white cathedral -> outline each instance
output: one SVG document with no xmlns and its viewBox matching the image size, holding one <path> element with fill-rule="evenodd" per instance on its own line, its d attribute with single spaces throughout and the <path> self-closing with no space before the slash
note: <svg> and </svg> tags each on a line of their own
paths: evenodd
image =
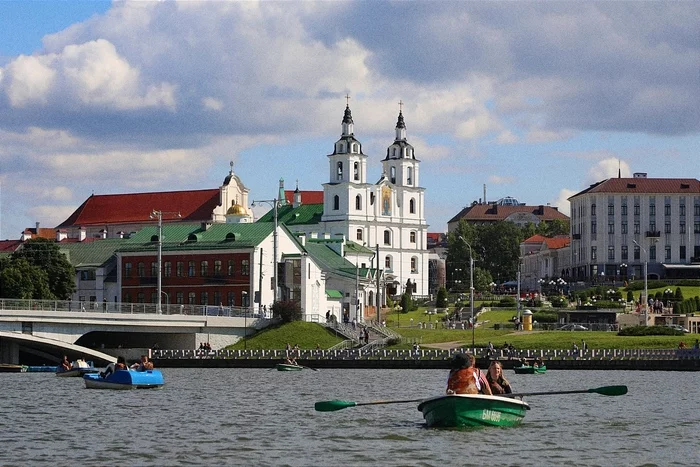
<svg viewBox="0 0 700 467">
<path fill-rule="evenodd" d="M 321 222 L 311 227 L 312 231 L 343 235 L 348 239 L 377 252 L 379 263 L 375 257 L 374 265 L 383 268 L 386 290 L 389 295 L 402 294 L 410 279 L 414 295 L 425 296 L 429 295 L 427 236 L 424 201 L 425 189 L 420 186 L 420 162 L 415 156 L 414 148 L 407 142 L 404 118 L 400 109 L 395 130 L 395 138 L 382 161 L 382 174 L 375 183 L 368 183 L 367 164 L 368 156 L 362 152 L 362 145 L 354 134 L 354 124 L 350 108 L 346 105 L 342 125 L 341 138 L 335 143 L 333 152 L 327 156 L 329 161 L 329 180 L 324 185 L 324 204 Z"/>
</svg>

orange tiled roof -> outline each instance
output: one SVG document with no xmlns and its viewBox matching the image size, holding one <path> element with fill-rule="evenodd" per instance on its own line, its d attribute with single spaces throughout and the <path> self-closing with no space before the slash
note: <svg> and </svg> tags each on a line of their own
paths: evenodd
<svg viewBox="0 0 700 467">
<path fill-rule="evenodd" d="M 15 251 L 22 243 L 22 241 L 18 239 L 19 240 L 4 240 L 0 241 L 0 252 L 11 253 Z"/>
<path fill-rule="evenodd" d="M 492 204 L 476 204 L 465 208 L 447 223 L 457 222 L 462 219 L 469 221 L 501 221 L 516 213 L 529 213 L 534 215 L 543 221 L 548 221 L 557 219 L 566 220 L 570 218 L 554 207 L 541 205 L 539 206 L 528 206 L 524 205 L 514 206 L 500 206 Z"/>
<path fill-rule="evenodd" d="M 569 245 L 571 240 L 570 237 L 559 236 L 554 238 L 545 238 L 545 243 L 549 249 L 558 249 L 563 248 Z"/>
<path fill-rule="evenodd" d="M 540 244 L 545 241 L 547 237 L 545 237 L 539 234 L 536 234 L 524 240 L 523 243 L 540 243 Z"/>
<path fill-rule="evenodd" d="M 645 178 L 611 178 L 592 185 L 588 188 L 570 197 L 570 199 L 583 194 L 590 193 L 687 193 L 696 194 L 700 193 L 700 181 L 696 179 Z"/>
<path fill-rule="evenodd" d="M 300 190 L 302 204 L 323 204 L 324 197 L 323 196 L 324 192 L 322 191 Z M 285 190 L 285 197 L 288 203 L 292 204 L 294 200 L 294 190 Z"/>
<path fill-rule="evenodd" d="M 198 222 L 210 220 L 215 207 L 219 205 L 219 189 L 202 190 L 104 195 L 92 195 L 67 219 L 56 228 L 95 225 L 104 225 L 120 223 L 135 223 L 154 222 L 149 216 L 154 209 L 165 212 L 181 213 L 183 222 Z"/>
</svg>

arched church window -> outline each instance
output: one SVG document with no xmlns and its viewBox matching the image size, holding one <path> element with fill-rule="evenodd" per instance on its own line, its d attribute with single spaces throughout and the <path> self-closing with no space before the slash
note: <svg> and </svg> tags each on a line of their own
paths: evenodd
<svg viewBox="0 0 700 467">
<path fill-rule="evenodd" d="M 407 185 L 412 185 L 412 169 L 413 168 L 409 167 L 407 169 L 407 179 L 406 181 Z"/>
<path fill-rule="evenodd" d="M 389 255 L 388 254 L 385 258 L 385 269 L 391 271 L 392 269 L 392 257 Z"/>
<path fill-rule="evenodd" d="M 335 195 L 333 199 L 334 199 L 333 209 L 335 210 L 339 210 L 339 196 L 337 195 Z"/>
<path fill-rule="evenodd" d="M 391 231 L 389 230 L 385 230 L 384 233 L 384 244 L 387 245 L 391 245 Z"/>
<path fill-rule="evenodd" d="M 396 168 L 392 166 L 390 169 L 390 179 L 391 183 L 395 184 L 396 182 Z"/>
<path fill-rule="evenodd" d="M 356 238 L 358 241 L 362 241 L 363 239 L 363 229 L 359 228 L 356 231 Z"/>
<path fill-rule="evenodd" d="M 356 143 L 352 145 L 352 152 L 354 153 L 358 153 L 358 146 Z"/>
<path fill-rule="evenodd" d="M 359 180 L 359 164 L 358 162 L 354 162 L 354 180 Z"/>
<path fill-rule="evenodd" d="M 418 272 L 417 265 L 418 261 L 417 257 L 412 257 L 411 260 L 410 265 L 411 263 L 411 273 L 416 273 Z"/>
<path fill-rule="evenodd" d="M 375 195 L 374 193 L 370 193 L 370 205 L 373 205 L 375 200 Z"/>
<path fill-rule="evenodd" d="M 355 204 L 356 210 L 362 210 L 362 200 L 360 195 L 357 195 L 355 200 Z"/>
<path fill-rule="evenodd" d="M 411 231 L 410 234 L 410 243 L 416 243 L 416 233 L 415 231 Z"/>
<path fill-rule="evenodd" d="M 394 158 L 397 154 L 396 153 L 396 148 L 393 148 L 393 154 L 392 154 Z"/>
<path fill-rule="evenodd" d="M 339 181 L 343 179 L 343 163 L 339 161 L 338 163 L 337 161 L 337 180 L 339 180 Z"/>
<path fill-rule="evenodd" d="M 411 214 L 415 214 L 415 199 L 413 198 L 411 198 L 409 202 L 409 211 Z"/>
</svg>

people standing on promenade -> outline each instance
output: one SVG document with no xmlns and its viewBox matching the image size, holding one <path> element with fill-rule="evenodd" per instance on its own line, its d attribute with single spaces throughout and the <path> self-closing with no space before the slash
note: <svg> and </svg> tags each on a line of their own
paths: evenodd
<svg viewBox="0 0 700 467">
<path fill-rule="evenodd" d="M 510 384 L 503 374 L 501 362 L 494 360 L 489 366 L 486 376 L 491 392 L 495 395 L 504 394 L 512 394 L 512 388 Z"/>
<path fill-rule="evenodd" d="M 452 359 L 451 364 L 451 370 L 449 375 L 446 393 L 449 394 L 479 394 L 479 393 L 491 395 L 491 390 L 485 377 L 483 377 L 479 369 L 475 367 L 475 357 L 471 354 L 456 353 Z"/>
</svg>

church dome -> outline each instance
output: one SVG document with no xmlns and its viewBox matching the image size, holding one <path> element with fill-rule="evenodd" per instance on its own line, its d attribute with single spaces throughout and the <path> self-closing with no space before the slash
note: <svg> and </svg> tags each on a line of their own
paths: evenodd
<svg viewBox="0 0 700 467">
<path fill-rule="evenodd" d="M 234 202 L 233 201 L 231 207 L 227 210 L 226 215 L 238 215 L 245 216 L 248 214 L 245 208 L 241 205 Z"/>
</svg>

